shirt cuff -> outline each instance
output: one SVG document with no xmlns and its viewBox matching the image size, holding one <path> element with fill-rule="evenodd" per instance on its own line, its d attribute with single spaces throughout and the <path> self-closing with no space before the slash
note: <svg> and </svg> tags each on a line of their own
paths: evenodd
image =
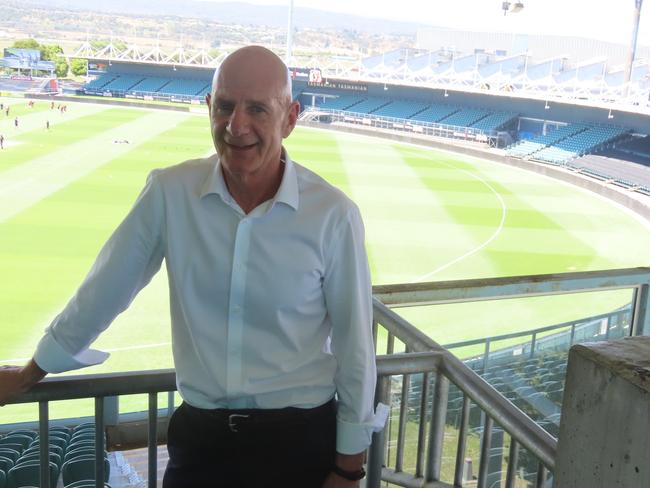
<svg viewBox="0 0 650 488">
<path fill-rule="evenodd" d="M 376 408 L 372 421 L 368 423 L 353 423 L 347 422 L 337 417 L 337 428 L 336 449 L 339 454 L 357 454 L 366 450 L 370 445 L 372 441 L 372 433 L 383 431 L 389 412 L 389 408 L 386 404 L 379 403 Z"/>
<path fill-rule="evenodd" d="M 105 352 L 91 349 L 85 349 L 73 355 L 67 352 L 53 337 L 49 329 L 40 341 L 34 355 L 34 360 L 40 368 L 49 373 L 58 373 L 103 363 L 108 358 L 110 354 Z"/>
</svg>

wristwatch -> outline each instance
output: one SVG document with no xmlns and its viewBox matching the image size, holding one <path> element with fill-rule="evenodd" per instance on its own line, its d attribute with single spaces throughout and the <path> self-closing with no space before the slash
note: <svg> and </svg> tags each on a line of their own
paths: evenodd
<svg viewBox="0 0 650 488">
<path fill-rule="evenodd" d="M 345 470 L 334 464 L 332 468 L 332 472 L 341 477 L 346 479 L 350 481 L 357 481 L 362 479 L 367 475 L 363 467 L 356 471 L 349 471 Z"/>
</svg>

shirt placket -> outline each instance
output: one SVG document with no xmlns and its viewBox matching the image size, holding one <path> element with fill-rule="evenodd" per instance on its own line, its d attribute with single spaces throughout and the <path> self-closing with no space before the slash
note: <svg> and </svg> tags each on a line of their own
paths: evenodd
<svg viewBox="0 0 650 488">
<path fill-rule="evenodd" d="M 227 357 L 227 398 L 239 397 L 243 394 L 242 381 L 242 356 L 244 319 L 243 321 L 246 284 L 246 264 L 249 251 L 252 222 L 250 218 L 242 218 L 239 223 L 236 230 L 230 282 L 230 294 L 228 310 Z"/>
</svg>

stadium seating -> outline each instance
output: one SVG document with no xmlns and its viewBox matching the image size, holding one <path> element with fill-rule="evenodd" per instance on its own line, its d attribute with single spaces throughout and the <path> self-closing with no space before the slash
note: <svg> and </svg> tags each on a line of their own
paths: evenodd
<svg viewBox="0 0 650 488">
<path fill-rule="evenodd" d="M 495 112 L 497 113 L 492 113 L 481 119 L 471 124 L 470 126 L 487 132 L 496 131 L 511 123 L 515 122 L 518 116 L 517 114 L 504 112 Z"/>
<path fill-rule="evenodd" d="M 427 108 L 428 104 L 416 101 L 400 100 L 396 100 L 379 108 L 373 112 L 373 115 L 398 118 L 404 119 L 408 119 Z"/>
<path fill-rule="evenodd" d="M 107 73 L 102 75 L 86 84 L 85 87 L 88 90 L 100 90 L 104 88 L 108 84 L 117 78 L 117 75 Z"/>
<path fill-rule="evenodd" d="M 587 129 L 587 126 L 580 124 L 568 124 L 546 133 L 548 134 L 538 136 L 531 140 L 527 140 L 521 141 L 510 146 L 506 149 L 506 153 L 510 156 L 515 157 L 523 157 L 531 155 L 567 137 L 572 136 Z"/>
<path fill-rule="evenodd" d="M 168 78 L 154 77 L 147 77 L 132 87 L 130 91 L 135 92 L 140 92 L 149 93 L 156 92 L 160 90 L 170 83 L 172 80 Z"/>
<path fill-rule="evenodd" d="M 161 89 L 157 90 L 160 94 L 174 95 L 197 96 L 203 95 L 204 96 L 210 91 L 210 84 L 203 80 L 177 79 L 173 79 Z"/>
<path fill-rule="evenodd" d="M 458 107 L 440 104 L 435 104 L 430 106 L 426 109 L 410 117 L 411 120 L 414 120 L 426 122 L 438 122 L 442 119 L 446 118 L 460 110 Z"/>
<path fill-rule="evenodd" d="M 438 121 L 439 123 L 447 125 L 464 127 L 468 127 L 489 115 L 489 111 L 478 109 L 466 109 L 464 108 Z"/>
<path fill-rule="evenodd" d="M 145 78 L 142 76 L 137 76 L 121 75 L 116 78 L 105 85 L 103 87 L 104 90 L 115 91 L 126 91 L 140 82 Z"/>
<path fill-rule="evenodd" d="M 94 481 L 90 482 L 94 475 L 95 445 L 95 426 L 91 423 L 80 425 L 71 430 L 65 427 L 51 427 L 49 434 L 49 458 L 50 464 L 51 486 L 55 487 L 60 474 L 63 485 L 67 488 L 75 483 L 73 488 L 81 488 L 85 486 L 94 486 Z M 8 433 L 0 438 L 0 488 L 4 486 L 13 488 L 39 486 L 40 443 L 39 434 L 35 431 L 24 429 L 20 429 Z M 110 464 L 104 451 L 106 482 L 110 475 Z M 3 475 L 5 475 L 6 482 L 3 486 Z"/>
<path fill-rule="evenodd" d="M 40 486 L 40 464 L 37 462 L 29 462 L 18 465 L 16 465 L 7 472 L 7 488 L 36 487 Z M 59 473 L 59 469 L 54 462 L 49 463 L 50 471 L 50 486 L 55 487 L 57 483 Z"/>
<path fill-rule="evenodd" d="M 335 98 L 329 98 L 327 99 L 319 105 L 320 108 L 334 110 L 346 110 L 363 101 L 365 99 L 356 95 L 342 95 Z"/>
<path fill-rule="evenodd" d="M 348 109 L 349 112 L 365 114 L 369 114 L 390 103 L 390 99 L 375 97 L 370 97 L 354 105 Z"/>
<path fill-rule="evenodd" d="M 64 486 L 68 487 L 73 483 L 94 478 L 95 466 L 95 457 L 93 453 L 92 455 L 76 457 L 65 462 L 61 469 L 61 475 Z M 110 475 L 110 464 L 107 458 L 104 458 L 104 473 L 105 475 L 104 482 L 108 482 Z"/>
<path fill-rule="evenodd" d="M 575 158 L 588 153 L 603 145 L 613 141 L 628 132 L 626 129 L 609 126 L 594 126 L 559 141 L 548 147 L 541 150 L 533 155 L 534 159 L 540 160 L 554 164 L 563 164 Z"/>
</svg>

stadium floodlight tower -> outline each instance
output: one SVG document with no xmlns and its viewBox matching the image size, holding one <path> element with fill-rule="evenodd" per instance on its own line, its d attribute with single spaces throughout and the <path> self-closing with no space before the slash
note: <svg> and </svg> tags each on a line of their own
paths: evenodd
<svg viewBox="0 0 650 488">
<path fill-rule="evenodd" d="M 512 3 L 509 1 L 503 1 L 502 4 L 502 9 L 504 12 L 504 16 L 509 12 L 513 13 L 517 13 L 524 9 L 524 4 L 520 1 Z"/>
<path fill-rule="evenodd" d="M 285 63 L 288 67 L 290 64 L 292 55 L 292 51 L 293 37 L 292 38 L 293 30 L 293 12 L 294 0 L 289 0 L 289 13 L 288 17 L 287 38 L 286 50 L 285 59 Z"/>
<path fill-rule="evenodd" d="M 635 0 L 634 21 L 632 38 L 625 69 L 625 77 L 624 81 L 625 85 L 625 93 L 627 96 L 629 89 L 629 84 L 631 80 L 632 69 L 636 51 L 638 32 L 640 21 L 641 9 L 643 0 Z"/>
</svg>

